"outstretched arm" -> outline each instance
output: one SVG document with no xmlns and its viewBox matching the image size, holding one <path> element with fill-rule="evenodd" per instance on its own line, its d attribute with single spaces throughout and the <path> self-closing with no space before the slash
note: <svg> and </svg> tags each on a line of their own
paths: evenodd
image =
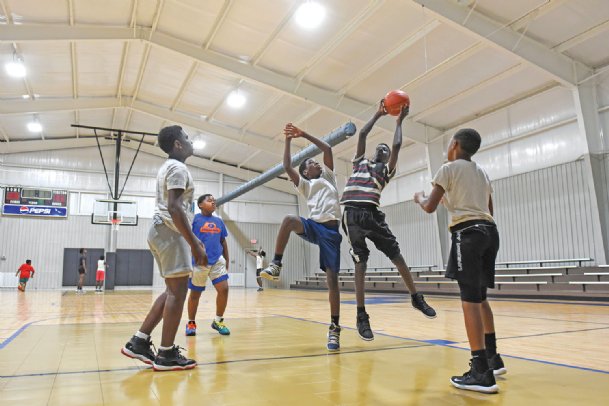
<svg viewBox="0 0 609 406">
<path fill-rule="evenodd" d="M 371 119 L 361 129 L 359 134 L 357 148 L 355 156 L 357 157 L 361 157 L 365 154 L 366 144 L 366 139 L 369 133 L 378 119 L 383 116 L 387 114 L 384 105 L 384 99 L 380 99 L 379 106 L 377 110 Z"/>
<path fill-rule="evenodd" d="M 433 213 L 437 208 L 445 192 L 445 190 L 440 186 L 436 184 L 433 188 L 431 193 L 429 197 L 426 197 L 423 191 L 415 193 L 414 198 L 415 203 L 419 204 L 424 211 L 428 213 Z"/>
<path fill-rule="evenodd" d="M 284 169 L 291 180 L 297 187 L 300 182 L 300 177 L 297 171 L 292 167 L 291 150 L 291 141 L 292 137 L 291 137 L 286 134 L 285 146 L 284 148 L 283 165 Z M 285 135 L 285 129 L 284 132 Z"/>
<path fill-rule="evenodd" d="M 396 126 L 391 153 L 388 165 L 389 172 L 391 172 L 395 169 L 400 151 L 402 143 L 402 125 L 404 118 L 408 115 L 409 111 L 409 106 L 403 106 L 399 116 L 398 117 L 396 122 Z"/>
<path fill-rule="evenodd" d="M 286 134 L 286 137 L 295 138 L 301 137 L 308 140 L 320 149 L 323 153 L 324 165 L 333 171 L 334 168 L 333 163 L 333 158 L 332 149 L 330 145 L 326 142 L 321 139 L 314 137 L 295 126 L 291 123 L 288 123 L 284 130 L 284 134 Z"/>
</svg>

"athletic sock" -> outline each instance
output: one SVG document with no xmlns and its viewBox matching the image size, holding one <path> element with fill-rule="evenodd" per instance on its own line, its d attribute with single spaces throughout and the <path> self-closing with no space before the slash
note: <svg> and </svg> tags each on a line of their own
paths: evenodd
<svg viewBox="0 0 609 406">
<path fill-rule="evenodd" d="M 281 265 L 283 256 L 283 254 L 275 254 L 273 259 L 272 262 L 278 265 Z"/>
<path fill-rule="evenodd" d="M 485 349 L 480 350 L 471 351 L 472 357 L 472 368 L 478 372 L 484 373 L 489 369 L 488 362 Z"/>
<path fill-rule="evenodd" d="M 223 321 L 223 316 L 217 316 L 216 314 L 215 318 L 215 322 L 219 323 L 219 322 Z"/>
<path fill-rule="evenodd" d="M 497 353 L 496 346 L 496 337 L 495 333 L 494 333 L 485 334 L 486 355 L 489 359 L 491 357 Z"/>
<path fill-rule="evenodd" d="M 170 350 L 175 346 L 171 345 L 173 346 L 167 347 L 160 346 L 157 348 L 161 351 L 166 351 Z"/>
<path fill-rule="evenodd" d="M 363 307 L 357 307 L 357 313 L 358 315 L 362 313 L 366 313 L 365 308 L 365 306 L 361 306 Z"/>
<path fill-rule="evenodd" d="M 188 323 L 196 323 L 195 320 L 189 320 Z"/>
<path fill-rule="evenodd" d="M 339 326 L 339 317 L 338 315 L 334 316 L 335 315 L 331 316 L 331 323 L 335 325 L 335 326 Z"/>
<path fill-rule="evenodd" d="M 147 340 L 150 336 L 147 334 L 143 333 L 139 331 L 138 330 L 135 334 L 136 337 L 141 338 L 145 340 Z"/>
</svg>

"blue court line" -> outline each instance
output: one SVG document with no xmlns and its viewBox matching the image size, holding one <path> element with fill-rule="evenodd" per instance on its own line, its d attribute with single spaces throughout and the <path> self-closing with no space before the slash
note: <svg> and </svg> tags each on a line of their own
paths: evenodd
<svg viewBox="0 0 609 406">
<path fill-rule="evenodd" d="M 534 362 L 580 370 L 605 374 L 609 374 L 609 371 L 584 367 L 573 365 L 542 360 L 511 355 L 502 354 L 500 354 L 504 357 L 530 361 Z M 463 350 L 470 351 L 470 347 L 466 348 L 456 346 L 453 344 L 443 344 L 442 341 L 448 341 L 443 339 L 422 340 L 392 335 L 378 332 L 373 332 L 377 335 L 394 338 L 424 343 L 434 345 L 441 346 Z M 325 323 L 307 319 L 284 315 L 274 315 L 277 316 L 314 323 L 328 325 L 328 323 Z M 355 328 L 346 327 L 340 326 L 344 329 L 355 330 Z"/>
<path fill-rule="evenodd" d="M 423 340 L 387 334 L 379 332 L 375 332 L 375 334 L 387 337 L 417 342 L 424 345 L 377 348 L 368 350 L 339 351 L 335 352 L 319 354 L 312 354 L 301 356 L 271 357 L 267 358 L 257 358 L 237 360 L 232 360 L 204 363 L 196 363 L 202 366 L 232 363 L 277 360 L 306 358 L 368 352 L 374 352 L 398 349 L 415 348 L 430 346 L 439 346 L 469 351 L 469 348 L 459 347 L 454 344 L 459 344 L 448 340 L 438 339 Z M 11 378 L 74 374 L 85 373 L 116 372 L 143 369 L 136 367 L 128 367 L 126 368 L 61 372 L 44 373 L 13 375 L 0 375 L 0 378 Z M 504 354 L 500 354 L 504 357 L 528 361 L 580 370 L 605 374 L 609 374 L 609 371 L 602 370 L 555 362 L 517 356 Z M 323 325 L 329 325 L 327 323 L 291 316 L 276 314 L 272 314 L 272 316 L 285 318 Z M 5 346 L 29 326 L 38 321 L 34 321 L 23 326 L 4 342 L 0 344 L 0 349 Z M 357 330 L 354 328 L 341 326 L 341 328 L 351 330 Z M 559 333 L 541 333 L 536 335 L 558 334 Z M 509 337 L 504 339 L 515 338 L 522 338 L 520 337 Z M 521 337 L 533 337 L 534 335 Z"/>
<path fill-rule="evenodd" d="M 29 327 L 33 324 L 45 321 L 67 317 L 64 315 L 60 315 L 62 316 L 57 316 L 50 318 L 45 319 L 37 320 L 27 323 L 22 326 L 6 339 L 0 343 L 0 350 L 2 350 Z M 115 315 L 120 314 L 138 314 L 142 312 L 118 312 L 116 313 L 106 313 L 109 314 Z M 98 314 L 92 313 L 84 316 L 88 317 L 95 316 Z M 96 323 L 71 323 L 74 324 L 98 324 Z M 127 323 L 131 323 L 129 322 L 114 322 L 111 324 Z M 74 316 L 67 316 L 70 317 L 76 317 Z"/>
<path fill-rule="evenodd" d="M 14 332 L 13 334 L 6 339 L 0 343 L 0 350 L 4 349 L 11 342 L 24 331 L 31 325 L 39 321 L 33 321 L 28 323 L 27 323 Z"/>
</svg>

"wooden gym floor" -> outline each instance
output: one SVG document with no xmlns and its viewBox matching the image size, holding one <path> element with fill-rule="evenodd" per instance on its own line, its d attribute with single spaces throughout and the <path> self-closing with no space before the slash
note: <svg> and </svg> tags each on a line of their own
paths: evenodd
<svg viewBox="0 0 609 406">
<path fill-rule="evenodd" d="M 467 371 L 469 355 L 458 298 L 427 297 L 438 312 L 437 319 L 429 320 L 410 307 L 405 296 L 369 294 L 367 307 L 376 336 L 373 342 L 363 342 L 354 330 L 355 309 L 353 293 L 343 293 L 341 352 L 330 354 L 325 350 L 328 310 L 325 292 L 241 289 L 232 288 L 225 321 L 233 332 L 227 338 L 208 327 L 214 310 L 215 292 L 207 291 L 202 297 L 199 313 L 199 331 L 196 337 L 185 337 L 181 326 L 176 340 L 200 364 L 192 371 L 156 373 L 139 362 L 122 356 L 119 350 L 137 328 L 158 291 L 121 291 L 77 296 L 72 292 L 2 290 L 0 294 L 0 405 L 108 405 L 153 404 L 172 405 L 197 404 L 232 405 L 516 405 L 605 404 L 609 385 L 609 303 L 569 303 L 548 301 L 498 300 L 492 302 L 499 337 L 498 346 L 509 372 L 498 380 L 501 392 L 494 396 L 458 390 L 449 385 L 449 376 Z M 154 331 L 153 340 L 159 343 L 159 331 Z"/>
</svg>

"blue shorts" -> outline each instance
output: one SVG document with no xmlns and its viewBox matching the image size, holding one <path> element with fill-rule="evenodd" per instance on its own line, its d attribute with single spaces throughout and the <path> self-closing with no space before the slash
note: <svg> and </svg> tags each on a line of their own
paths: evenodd
<svg viewBox="0 0 609 406">
<path fill-rule="evenodd" d="M 338 274 L 340 267 L 340 247 L 342 240 L 342 236 L 339 231 L 339 226 L 331 227 L 315 221 L 301 217 L 301 219 L 304 229 L 304 233 L 298 235 L 305 240 L 319 246 L 320 254 L 320 267 L 324 272 L 329 269 Z"/>
</svg>

